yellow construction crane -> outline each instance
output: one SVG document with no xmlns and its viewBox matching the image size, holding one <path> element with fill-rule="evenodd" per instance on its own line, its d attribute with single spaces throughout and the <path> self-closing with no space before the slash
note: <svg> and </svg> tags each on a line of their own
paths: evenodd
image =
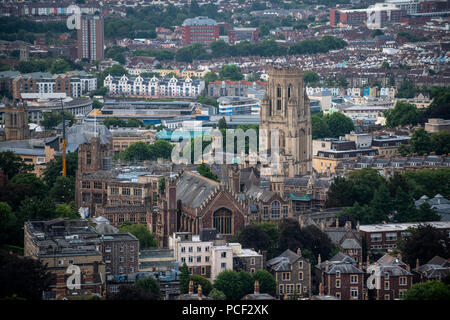
<svg viewBox="0 0 450 320">
<path fill-rule="evenodd" d="M 62 97 L 60 100 L 61 101 L 62 111 L 62 118 L 63 130 L 62 149 L 62 174 L 65 178 L 66 176 L 66 145 L 65 128 L 65 124 L 64 105 Z"/>
</svg>

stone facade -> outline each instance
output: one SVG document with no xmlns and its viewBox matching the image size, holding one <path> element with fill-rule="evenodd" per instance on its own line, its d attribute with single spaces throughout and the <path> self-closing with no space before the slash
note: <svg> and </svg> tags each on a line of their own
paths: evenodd
<svg viewBox="0 0 450 320">
<path fill-rule="evenodd" d="M 260 150 L 266 150 L 273 156 L 270 167 L 263 167 L 261 170 L 261 176 L 270 176 L 273 191 L 279 190 L 277 183 L 283 181 L 285 177 L 293 177 L 299 175 L 304 175 L 312 171 L 312 146 L 310 106 L 303 81 L 303 74 L 301 70 L 288 68 L 274 68 L 269 73 L 269 82 L 266 94 L 261 103 L 260 140 Z M 271 150 L 273 130 L 278 131 L 279 143 L 279 155 Z"/>
<path fill-rule="evenodd" d="M 286 296 L 290 297 L 294 296 L 299 297 L 311 297 L 311 265 L 306 258 L 302 257 L 300 249 L 297 250 L 297 254 L 288 249 L 277 257 L 267 261 L 266 266 L 269 271 L 273 274 L 277 283 L 277 297 L 282 297 Z"/>
<path fill-rule="evenodd" d="M 20 103 L 21 104 L 15 104 L 4 110 L 5 124 L 5 140 L 25 140 L 30 138 L 30 132 L 28 124 L 27 112 L 25 110 L 24 105 Z"/>
</svg>

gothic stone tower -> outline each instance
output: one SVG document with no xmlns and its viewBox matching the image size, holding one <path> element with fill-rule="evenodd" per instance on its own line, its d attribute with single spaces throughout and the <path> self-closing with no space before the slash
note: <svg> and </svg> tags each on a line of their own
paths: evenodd
<svg viewBox="0 0 450 320">
<path fill-rule="evenodd" d="M 7 107 L 4 112 L 5 116 L 5 136 L 6 140 L 25 140 L 30 138 L 30 133 L 28 123 L 28 119 L 24 104 L 20 102 L 18 103 L 14 102 L 9 108 Z M 7 103 L 4 104 L 7 105 Z"/>
<path fill-rule="evenodd" d="M 279 191 L 280 185 L 276 186 L 283 181 L 285 177 L 291 177 L 308 174 L 312 169 L 312 147 L 311 124 L 310 106 L 304 85 L 303 78 L 303 73 L 300 69 L 290 68 L 274 68 L 269 73 L 269 82 L 266 90 L 266 94 L 261 103 L 260 138 L 260 148 L 271 151 L 272 130 L 277 130 L 279 139 L 279 155 L 270 165 L 275 165 L 274 171 L 264 170 L 268 168 L 261 169 L 262 175 L 270 175 L 273 191 Z M 274 152 L 268 154 L 276 154 Z"/>
</svg>

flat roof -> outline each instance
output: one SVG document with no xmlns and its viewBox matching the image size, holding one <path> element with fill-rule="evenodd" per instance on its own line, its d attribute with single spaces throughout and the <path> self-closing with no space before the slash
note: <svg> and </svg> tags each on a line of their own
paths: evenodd
<svg viewBox="0 0 450 320">
<path fill-rule="evenodd" d="M 359 230 L 365 232 L 377 232 L 398 231 L 405 231 L 411 227 L 416 227 L 420 225 L 430 225 L 433 227 L 440 229 L 450 229 L 450 221 L 443 221 L 439 222 L 428 222 L 406 223 L 399 223 L 381 224 L 365 225 L 361 225 Z"/>
</svg>

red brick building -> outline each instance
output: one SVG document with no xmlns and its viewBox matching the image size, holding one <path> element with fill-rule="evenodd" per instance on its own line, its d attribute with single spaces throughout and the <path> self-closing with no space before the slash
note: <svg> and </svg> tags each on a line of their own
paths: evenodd
<svg viewBox="0 0 450 320">
<path fill-rule="evenodd" d="M 164 194 L 160 194 L 160 199 L 158 203 L 158 214 L 156 224 L 156 234 L 159 247 L 167 247 L 169 242 L 169 236 L 176 232 L 191 232 L 197 235 L 201 228 L 216 228 L 217 232 L 225 237 L 229 237 L 234 236 L 235 232 L 243 228 L 247 222 L 249 209 L 247 203 L 237 196 L 238 190 L 233 190 L 233 185 L 239 185 L 230 183 L 230 187 L 187 170 L 182 173 L 179 177 L 166 179 L 166 189 Z"/>
<path fill-rule="evenodd" d="M 450 237 L 450 221 L 441 221 L 439 222 L 411 223 L 393 223 L 385 224 L 363 225 L 359 226 L 358 229 L 362 237 L 365 238 L 368 250 L 381 250 L 385 251 L 397 248 L 397 241 L 406 237 L 409 233 L 408 228 L 415 228 L 422 224 L 430 225 L 433 227 L 446 232 L 448 237 Z"/>
<path fill-rule="evenodd" d="M 405 295 L 406 291 L 410 289 L 413 283 L 413 274 L 408 270 L 409 266 L 404 267 L 401 265 L 393 263 L 387 264 L 377 262 L 377 263 L 368 266 L 367 273 L 372 275 L 373 281 L 375 288 L 375 298 L 378 300 L 389 300 L 400 299 Z"/>
<path fill-rule="evenodd" d="M 195 18 L 186 19 L 183 23 L 181 28 L 182 34 L 182 45 L 188 45 L 196 43 L 208 44 L 215 41 L 219 38 L 219 26 L 216 21 L 207 17 L 200 16 Z"/>
</svg>

